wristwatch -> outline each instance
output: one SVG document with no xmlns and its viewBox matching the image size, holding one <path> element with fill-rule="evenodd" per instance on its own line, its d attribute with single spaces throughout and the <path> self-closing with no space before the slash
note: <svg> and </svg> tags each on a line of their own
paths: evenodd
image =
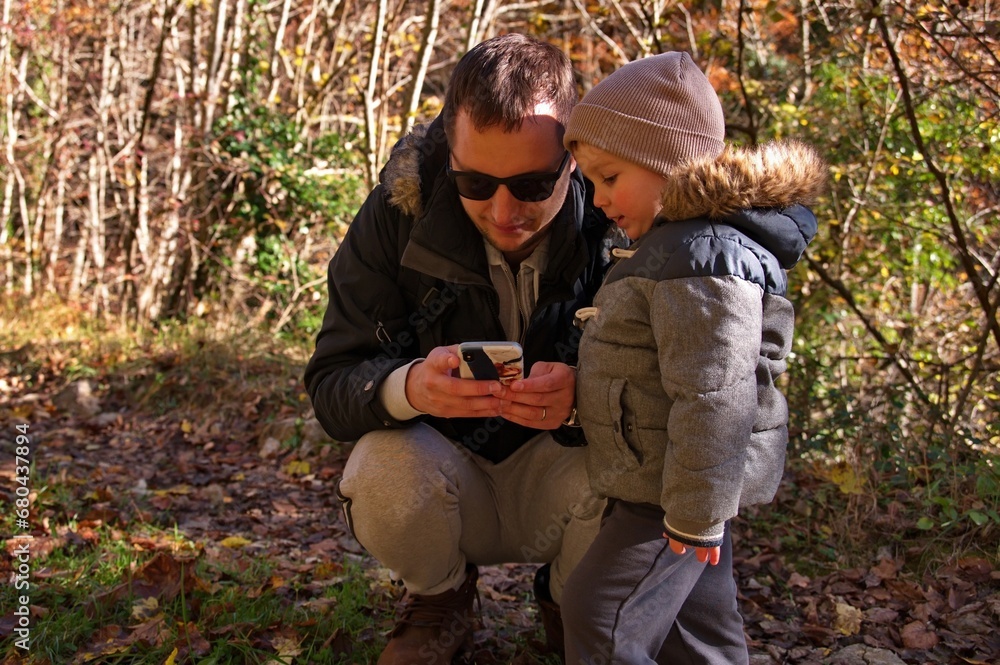
<svg viewBox="0 0 1000 665">
<path fill-rule="evenodd" d="M 581 427 L 578 418 L 578 412 L 575 404 L 571 409 L 570 413 L 566 420 L 562 421 L 562 425 L 572 427 Z"/>
</svg>

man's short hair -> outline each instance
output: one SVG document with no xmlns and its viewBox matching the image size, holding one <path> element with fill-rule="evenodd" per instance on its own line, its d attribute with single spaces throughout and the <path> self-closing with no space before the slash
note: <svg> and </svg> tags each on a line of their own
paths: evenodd
<svg viewBox="0 0 1000 665">
<path fill-rule="evenodd" d="M 557 46 L 515 33 L 495 37 L 479 44 L 469 51 L 457 64 L 449 81 L 443 112 L 445 131 L 451 141 L 458 110 L 465 109 L 477 130 L 499 126 L 506 132 L 516 131 L 539 103 L 552 103 L 557 121 L 564 130 L 577 99 L 577 91 L 569 58 Z"/>
</svg>

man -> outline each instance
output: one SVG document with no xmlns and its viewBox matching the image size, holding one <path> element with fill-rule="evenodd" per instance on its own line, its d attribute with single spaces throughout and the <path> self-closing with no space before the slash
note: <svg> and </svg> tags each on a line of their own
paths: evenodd
<svg viewBox="0 0 1000 665">
<path fill-rule="evenodd" d="M 442 116 L 399 141 L 375 188 L 359 212 L 329 268 L 330 301 L 305 378 L 319 420 L 332 438 L 356 441 L 338 488 L 349 526 L 360 543 L 407 586 L 407 600 L 379 663 L 447 663 L 471 634 L 478 563 L 542 562 L 534 583 L 548 642 L 562 651 L 559 603 L 564 581 L 596 535 L 603 504 L 591 495 L 582 455 L 582 434 L 572 421 L 578 330 L 572 325 L 576 310 L 589 304 L 604 275 L 615 228 L 594 209 L 584 181 L 561 139 L 577 95 L 568 58 L 553 46 L 516 34 L 494 38 L 475 47 L 458 63 L 450 81 Z M 517 340 L 524 347 L 525 379 L 511 385 L 457 378 L 459 341 Z"/>
</svg>

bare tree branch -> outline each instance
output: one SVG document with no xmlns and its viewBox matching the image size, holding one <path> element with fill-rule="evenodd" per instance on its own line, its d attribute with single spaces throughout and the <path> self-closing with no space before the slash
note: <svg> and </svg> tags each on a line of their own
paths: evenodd
<svg viewBox="0 0 1000 665">
<path fill-rule="evenodd" d="M 958 249 L 958 257 L 966 273 L 985 316 L 985 324 L 991 331 L 998 348 L 1000 350 L 1000 325 L 991 306 L 989 291 L 986 286 L 979 278 L 979 273 L 973 260 L 964 229 L 955 209 L 948 179 L 945 173 L 938 167 L 933 155 L 928 151 L 917 119 L 909 85 L 909 81 L 892 40 L 883 14 L 877 12 L 875 17 L 883 43 L 892 62 L 903 97 L 904 111 L 911 128 L 911 134 L 918 149 L 924 157 L 924 162 L 938 183 L 942 202 L 949 220 L 956 245 Z"/>
<path fill-rule="evenodd" d="M 806 260 L 811 269 L 815 271 L 822 281 L 833 289 L 845 302 L 858 318 L 864 327 L 875 340 L 912 387 L 918 398 L 926 405 L 930 406 L 931 402 L 908 366 L 898 355 L 896 346 L 890 343 L 875 326 L 867 315 L 857 303 L 853 295 L 844 283 L 830 275 L 819 262 L 807 255 Z"/>
</svg>

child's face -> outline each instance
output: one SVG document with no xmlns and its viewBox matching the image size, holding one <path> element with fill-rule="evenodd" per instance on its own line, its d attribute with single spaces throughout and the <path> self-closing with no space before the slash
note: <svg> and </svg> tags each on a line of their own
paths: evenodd
<svg viewBox="0 0 1000 665">
<path fill-rule="evenodd" d="M 634 241 L 650 229 L 656 216 L 662 208 L 661 194 L 664 183 L 663 176 L 615 156 L 589 144 L 580 142 L 576 145 L 573 154 L 585 177 L 592 181 L 595 188 L 594 203 Z"/>
</svg>

